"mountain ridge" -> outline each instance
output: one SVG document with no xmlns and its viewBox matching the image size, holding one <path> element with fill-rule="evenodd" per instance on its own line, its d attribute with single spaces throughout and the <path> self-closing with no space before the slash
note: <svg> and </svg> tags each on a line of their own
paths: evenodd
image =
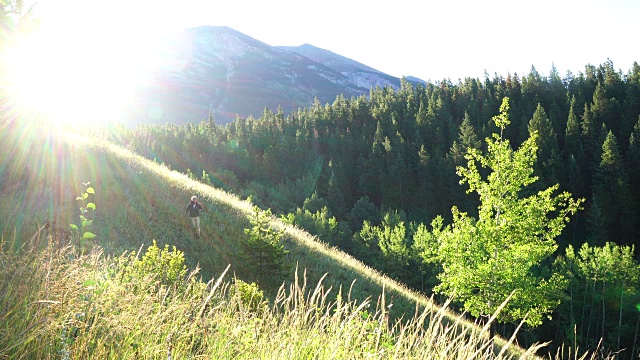
<svg viewBox="0 0 640 360">
<path fill-rule="evenodd" d="M 160 40 L 158 52 L 161 65 L 148 70 L 145 75 L 146 83 L 136 92 L 136 98 L 126 116 L 127 122 L 133 125 L 141 123 L 173 123 L 178 124 L 203 120 L 211 114 L 216 120 L 225 123 L 237 117 L 259 116 L 265 107 L 274 110 L 280 107 L 287 114 L 301 107 L 311 106 L 316 99 L 323 104 L 333 102 L 339 94 L 347 97 L 368 95 L 371 88 L 389 86 L 398 89 L 401 80 L 338 54 L 308 44 L 300 47 L 272 46 L 226 26 L 201 26 L 179 30 Z"/>
<path fill-rule="evenodd" d="M 355 85 L 368 91 L 369 89 L 377 86 L 381 87 L 390 86 L 397 90 L 400 86 L 400 78 L 392 76 L 359 62 L 333 52 L 329 50 L 319 48 L 307 43 L 297 47 L 289 46 L 277 46 L 279 48 L 300 54 L 339 72 L 348 78 Z M 414 82 L 420 82 L 422 81 L 414 77 Z"/>
</svg>

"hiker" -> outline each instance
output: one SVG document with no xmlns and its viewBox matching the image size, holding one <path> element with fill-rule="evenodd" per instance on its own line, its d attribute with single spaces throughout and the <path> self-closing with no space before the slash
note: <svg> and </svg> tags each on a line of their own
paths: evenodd
<svg viewBox="0 0 640 360">
<path fill-rule="evenodd" d="M 192 225 L 192 227 L 197 229 L 197 236 L 200 237 L 200 217 L 199 219 L 200 211 L 204 209 L 197 200 L 197 196 L 191 196 L 191 202 L 187 205 L 186 209 L 186 213 L 190 214 Z"/>
</svg>

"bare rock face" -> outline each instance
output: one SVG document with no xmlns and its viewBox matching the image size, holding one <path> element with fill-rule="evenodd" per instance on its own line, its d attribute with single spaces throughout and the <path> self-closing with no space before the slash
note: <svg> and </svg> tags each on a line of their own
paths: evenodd
<svg viewBox="0 0 640 360">
<path fill-rule="evenodd" d="M 325 49 L 322 49 L 309 44 L 305 44 L 297 47 L 287 46 L 280 46 L 279 48 L 299 54 L 339 72 L 349 79 L 350 83 L 368 93 L 371 88 L 389 86 L 395 89 L 400 88 L 400 79 L 381 72 L 373 68 Z"/>
</svg>

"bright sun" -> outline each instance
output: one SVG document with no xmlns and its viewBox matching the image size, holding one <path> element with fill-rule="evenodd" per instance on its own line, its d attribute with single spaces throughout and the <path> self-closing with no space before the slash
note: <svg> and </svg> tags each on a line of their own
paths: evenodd
<svg viewBox="0 0 640 360">
<path fill-rule="evenodd" d="M 48 28 L 29 34 L 24 34 L 3 50 L 2 59 L 5 72 L 4 87 L 11 103 L 21 113 L 28 113 L 50 122 L 56 126 L 65 127 L 92 126 L 114 122 L 119 122 L 130 103 L 135 90 L 144 80 L 142 74 L 154 61 L 144 33 L 131 30 L 114 30 L 117 25 L 106 28 L 95 29 Z"/>
</svg>

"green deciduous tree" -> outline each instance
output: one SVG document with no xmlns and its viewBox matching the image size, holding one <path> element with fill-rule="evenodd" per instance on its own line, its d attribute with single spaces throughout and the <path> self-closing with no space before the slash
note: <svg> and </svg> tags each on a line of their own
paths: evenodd
<svg viewBox="0 0 640 360">
<path fill-rule="evenodd" d="M 623 336 L 629 338 L 632 331 L 629 327 L 633 319 L 624 319 L 624 313 L 636 313 L 636 308 L 638 292 L 637 288 L 638 276 L 640 269 L 633 255 L 634 251 L 633 246 L 622 246 L 608 242 L 599 248 L 584 243 L 576 254 L 570 245 L 566 250 L 566 258 L 575 264 L 571 271 L 576 282 L 577 289 L 581 288 L 583 294 L 582 315 L 577 320 L 577 331 L 583 341 L 597 342 L 600 338 L 604 340 L 604 345 L 611 348 L 620 349 L 621 340 Z"/>
<path fill-rule="evenodd" d="M 556 194 L 557 185 L 525 197 L 521 195 L 524 189 L 538 179 L 532 174 L 537 152 L 537 134 L 533 133 L 515 152 L 500 133 L 487 140 L 488 150 L 486 156 L 476 149 L 469 149 L 467 167 L 458 167 L 458 173 L 469 186 L 469 192 L 475 192 L 480 196 L 479 217 L 475 219 L 453 207 L 453 224 L 442 228 L 442 220 L 436 220 L 433 224 L 437 239 L 432 258 L 442 266 L 437 291 L 460 300 L 464 305 L 465 309 L 475 316 L 485 316 L 494 313 L 511 293 L 513 297 L 499 315 L 498 320 L 512 322 L 523 319 L 531 326 L 540 325 L 544 316 L 548 315 L 559 303 L 567 281 L 563 276 L 545 270 L 542 263 L 554 253 L 557 247 L 555 239 L 567 224 L 569 215 L 578 211 L 582 200 L 574 200 L 568 192 Z M 499 114 L 492 119 L 501 131 L 509 124 L 508 113 L 508 98 L 504 98 Z M 478 168 L 478 164 L 490 172 L 484 179 Z"/>
</svg>

